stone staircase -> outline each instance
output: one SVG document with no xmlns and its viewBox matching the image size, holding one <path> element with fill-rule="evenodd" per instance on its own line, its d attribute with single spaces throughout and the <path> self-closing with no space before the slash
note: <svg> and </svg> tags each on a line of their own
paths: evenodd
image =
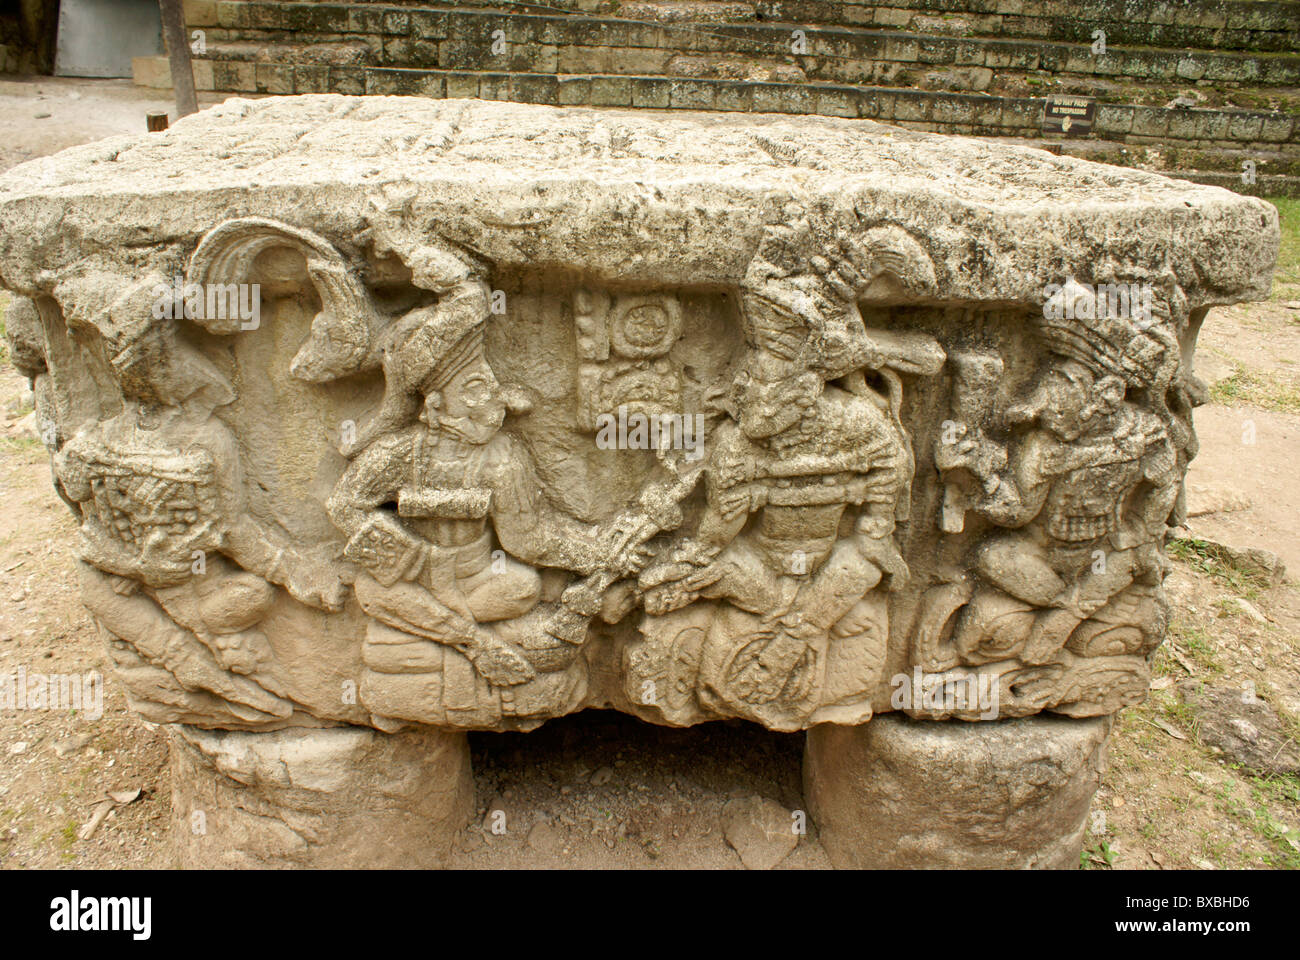
<svg viewBox="0 0 1300 960">
<path fill-rule="evenodd" d="M 372 2 L 323 3 L 312 0 L 186 0 L 187 26 L 203 31 L 204 51 L 193 61 L 199 89 L 276 94 L 326 92 L 485 98 L 540 103 L 807 113 L 876 119 L 913 129 L 1039 141 L 1046 95 L 1092 96 L 1099 101 L 1092 137 L 1049 141 L 1061 152 L 1156 169 L 1249 192 L 1300 195 L 1300 3 L 1244 0 L 892 0 L 886 5 L 799 0 L 763 2 L 550 0 L 546 3 Z M 137 81 L 162 86 L 170 83 L 165 59 L 138 64 Z M 1244 162 L 1254 164 L 1254 183 L 1243 183 Z"/>
</svg>

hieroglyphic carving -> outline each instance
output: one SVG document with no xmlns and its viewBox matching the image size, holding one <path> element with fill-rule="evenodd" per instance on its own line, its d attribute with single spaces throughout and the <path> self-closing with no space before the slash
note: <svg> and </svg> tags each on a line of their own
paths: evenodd
<svg viewBox="0 0 1300 960">
<path fill-rule="evenodd" d="M 577 386 L 577 428 L 594 432 L 598 427 L 597 418 L 624 408 L 627 414 L 638 413 L 648 417 L 678 413 L 682 410 L 682 371 L 667 355 L 681 334 L 683 318 L 680 303 L 670 295 L 611 296 L 601 291 L 582 289 L 575 294 L 575 331 L 580 361 Z"/>
</svg>

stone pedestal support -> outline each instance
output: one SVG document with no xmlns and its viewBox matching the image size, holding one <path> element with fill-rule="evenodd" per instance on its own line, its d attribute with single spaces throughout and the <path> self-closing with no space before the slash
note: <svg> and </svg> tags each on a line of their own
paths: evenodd
<svg viewBox="0 0 1300 960">
<path fill-rule="evenodd" d="M 819 725 L 808 732 L 804 767 L 805 795 L 831 863 L 840 868 L 1078 868 L 1090 801 L 1099 785 L 1110 718 L 1074 719 L 1044 715 L 996 722 L 917 721 L 892 713 L 859 727 Z"/>
<path fill-rule="evenodd" d="M 174 832 L 178 867 L 293 868 L 431 868 L 443 865 L 455 834 L 472 816 L 473 789 L 466 735 L 429 730 L 391 735 L 360 727 L 296 728 L 272 732 L 208 731 L 180 724 L 171 726 Z"/>
</svg>

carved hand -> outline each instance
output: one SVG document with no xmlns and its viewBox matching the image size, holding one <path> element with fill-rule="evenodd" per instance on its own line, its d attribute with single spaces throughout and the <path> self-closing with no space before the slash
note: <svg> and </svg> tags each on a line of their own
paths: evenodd
<svg viewBox="0 0 1300 960">
<path fill-rule="evenodd" d="M 955 435 L 951 442 L 942 436 L 935 444 L 934 457 L 936 468 L 942 472 L 963 468 L 971 468 L 976 458 L 979 445 L 975 438 L 966 438 L 966 424 L 956 423 L 953 429 Z"/>
<path fill-rule="evenodd" d="M 487 631 L 479 631 L 474 641 L 464 651 L 482 677 L 494 686 L 514 686 L 534 679 L 535 670 L 523 656 L 513 647 Z"/>
<path fill-rule="evenodd" d="M 625 516 L 615 522 L 615 535 L 606 565 L 624 575 L 641 571 L 655 554 L 644 545 L 659 529 L 653 522 L 644 518 Z"/>
<path fill-rule="evenodd" d="M 647 591 L 644 598 L 644 603 L 647 613 L 653 616 L 662 616 L 689 605 L 695 599 L 695 595 L 682 587 L 679 583 L 670 583 L 657 586 Z"/>
<path fill-rule="evenodd" d="M 336 612 L 342 610 L 346 599 L 347 589 L 332 565 L 304 558 L 292 565 L 285 586 L 293 596 L 308 605 Z"/>
<path fill-rule="evenodd" d="M 724 520 L 729 522 L 744 514 L 752 511 L 752 500 L 749 485 L 741 485 L 719 493 L 718 507 Z"/>
</svg>

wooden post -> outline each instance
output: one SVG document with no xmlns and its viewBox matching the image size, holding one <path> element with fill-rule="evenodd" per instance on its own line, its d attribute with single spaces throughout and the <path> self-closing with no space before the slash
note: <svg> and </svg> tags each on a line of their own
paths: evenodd
<svg viewBox="0 0 1300 960">
<path fill-rule="evenodd" d="M 189 48 L 183 19 L 182 0 L 159 0 L 163 26 L 169 57 L 171 74 L 176 100 L 178 118 L 197 112 L 198 109 Z"/>
</svg>

